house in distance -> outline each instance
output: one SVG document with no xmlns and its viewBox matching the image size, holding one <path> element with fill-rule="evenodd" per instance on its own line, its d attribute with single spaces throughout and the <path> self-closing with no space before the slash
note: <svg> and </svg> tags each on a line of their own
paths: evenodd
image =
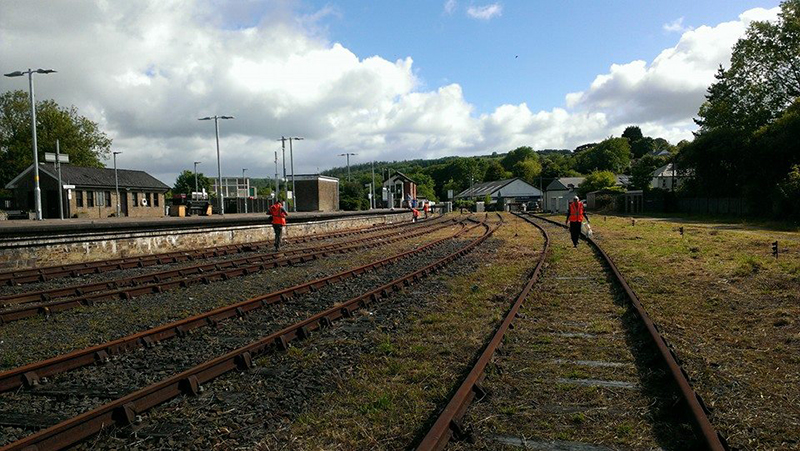
<svg viewBox="0 0 800 451">
<path fill-rule="evenodd" d="M 114 169 L 75 166 L 66 164 L 61 165 L 62 188 L 58 186 L 58 171 L 53 163 L 39 163 L 42 212 L 44 218 L 59 219 L 58 189 L 62 189 L 62 199 L 65 218 L 104 218 L 116 215 L 116 190 Z M 144 171 L 136 170 L 118 169 L 121 216 L 140 218 L 165 216 L 165 193 L 169 190 L 168 186 Z M 6 185 L 6 189 L 12 190 L 17 208 L 34 212 L 34 173 L 32 164 Z"/>
</svg>

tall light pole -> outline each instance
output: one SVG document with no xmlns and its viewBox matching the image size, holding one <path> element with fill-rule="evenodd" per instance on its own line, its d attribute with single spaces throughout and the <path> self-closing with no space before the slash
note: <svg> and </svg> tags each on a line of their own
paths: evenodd
<svg viewBox="0 0 800 451">
<path fill-rule="evenodd" d="M 32 136 L 34 171 L 34 181 L 35 183 L 34 198 L 36 213 L 36 220 L 43 220 L 42 214 L 41 193 L 39 174 L 36 122 L 35 97 L 33 78 L 33 73 L 42 74 L 46 74 L 55 73 L 55 70 L 45 69 L 41 69 L 33 70 L 29 68 L 27 71 L 17 71 L 5 74 L 6 77 L 19 77 L 27 74 L 29 79 L 29 93 L 31 108 Z"/>
<path fill-rule="evenodd" d="M 203 163 L 199 161 L 195 161 L 194 164 L 194 168 L 195 188 L 195 192 L 199 192 L 198 176 L 197 169 L 197 165 Z"/>
<path fill-rule="evenodd" d="M 275 164 L 275 186 L 274 201 L 276 201 L 277 203 L 279 192 L 279 181 L 278 160 L 278 152 L 279 151 L 275 150 L 275 160 L 274 158 Z"/>
<path fill-rule="evenodd" d="M 243 180 L 243 184 L 245 187 L 246 195 L 244 199 L 244 213 L 248 213 L 248 208 L 247 201 L 249 197 L 249 189 L 248 189 L 245 176 L 246 168 L 242 169 Z"/>
<path fill-rule="evenodd" d="M 371 196 L 371 206 L 374 210 L 376 208 L 375 189 L 375 178 L 374 163 L 374 159 L 371 163 L 372 169 L 372 175 Z"/>
<path fill-rule="evenodd" d="M 224 198 L 221 174 L 221 164 L 220 160 L 219 139 L 219 130 L 218 121 L 221 119 L 225 120 L 230 119 L 234 119 L 234 116 L 221 116 L 215 115 L 211 117 L 200 118 L 197 120 L 214 120 L 215 126 L 216 146 L 217 154 L 218 176 L 218 187 L 219 191 L 218 195 L 220 211 L 221 214 L 224 215 Z"/>
<path fill-rule="evenodd" d="M 285 142 L 289 139 L 287 138 L 282 136 L 278 141 L 280 141 L 282 146 L 282 155 L 283 177 L 282 177 L 284 184 L 284 186 L 287 190 L 288 192 L 288 188 L 286 185 L 286 180 L 287 182 L 286 175 L 285 154 Z M 288 198 L 288 194 L 287 192 L 287 196 Z"/>
<path fill-rule="evenodd" d="M 290 164 L 292 183 L 293 202 L 292 203 L 292 212 L 296 212 L 296 206 L 297 198 L 296 200 L 295 180 L 293 166 L 293 157 L 292 140 L 302 140 L 305 138 L 299 137 L 289 137 L 290 149 Z"/>
<path fill-rule="evenodd" d="M 348 181 L 350 181 L 350 156 L 354 156 L 359 154 L 356 153 L 345 153 L 337 155 L 340 156 L 346 156 L 347 165 L 348 175 Z"/>
<path fill-rule="evenodd" d="M 114 151 L 113 154 L 114 167 L 115 179 L 116 201 L 116 216 L 118 219 L 121 215 L 119 186 L 118 180 L 117 163 L 117 155 L 123 153 L 120 151 Z"/>
</svg>

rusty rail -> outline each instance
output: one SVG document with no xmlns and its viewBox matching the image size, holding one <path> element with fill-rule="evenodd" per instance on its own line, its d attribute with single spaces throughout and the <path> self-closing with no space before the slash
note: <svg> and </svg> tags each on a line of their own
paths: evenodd
<svg viewBox="0 0 800 451">
<path fill-rule="evenodd" d="M 78 442 L 114 424 L 125 425 L 132 423 L 138 414 L 182 394 L 195 395 L 199 393 L 200 385 L 235 369 L 245 370 L 252 366 L 253 359 L 272 350 L 286 349 L 292 340 L 308 338 L 313 331 L 332 325 L 332 321 L 352 316 L 353 312 L 389 296 L 391 292 L 398 291 L 437 271 L 454 260 L 466 254 L 488 238 L 496 229 L 484 223 L 485 233 L 463 248 L 427 266 L 353 298 L 345 302 L 271 334 L 257 341 L 108 403 L 3 447 L 0 451 L 33 450 L 41 451 L 62 449 Z"/>
<path fill-rule="evenodd" d="M 436 223 L 435 226 L 400 236 L 394 231 L 376 237 L 372 237 L 355 244 L 339 243 L 320 248 L 303 249 L 307 253 L 274 259 L 275 254 L 263 254 L 225 262 L 204 264 L 191 267 L 166 271 L 162 274 L 141 276 L 145 279 L 151 279 L 155 282 L 142 285 L 123 286 L 117 289 L 105 282 L 89 285 L 100 289 L 94 292 L 81 286 L 48 290 L 58 294 L 70 292 L 78 296 L 67 299 L 56 300 L 0 311 L 0 325 L 40 314 L 46 315 L 71 309 L 119 299 L 128 300 L 141 295 L 160 293 L 177 288 L 182 288 L 198 284 L 207 284 L 217 280 L 225 280 L 258 272 L 277 267 L 306 262 L 335 253 L 345 253 L 364 248 L 377 247 L 431 233 L 442 228 L 448 227 L 451 223 Z M 43 296 L 39 293 L 33 293 L 34 296 Z M 112 289 L 102 291 L 107 286 Z M 378 242 L 371 242 L 378 239 L 384 240 Z M 37 301 L 28 301 L 32 304 Z M 384 239 L 390 236 L 396 237 Z"/>
<path fill-rule="evenodd" d="M 689 381 L 689 376 L 679 364 L 680 360 L 674 352 L 671 346 L 660 333 L 656 325 L 649 316 L 638 297 L 608 254 L 591 238 L 583 236 L 599 253 L 613 272 L 617 280 L 623 288 L 637 315 L 641 320 L 660 355 L 689 410 L 691 421 L 697 435 L 701 438 L 709 450 L 718 451 L 726 451 L 730 449 L 725 439 L 714 427 L 708 418 L 709 412 L 701 397 L 693 389 Z M 545 217 L 530 214 L 532 216 L 547 222 L 566 228 L 564 224 Z"/>
<path fill-rule="evenodd" d="M 225 320 L 242 316 L 246 313 L 272 304 L 285 301 L 296 295 L 319 289 L 327 285 L 351 278 L 402 259 L 414 254 L 428 250 L 479 226 L 475 225 L 468 228 L 463 228 L 453 235 L 439 239 L 413 250 L 407 251 L 355 268 L 256 297 L 156 327 L 101 344 L 82 349 L 0 373 L 0 393 L 38 384 L 40 379 L 92 364 L 104 362 L 112 356 L 127 353 L 134 349 L 152 346 L 156 343 L 186 334 L 191 330 L 210 325 L 214 326 Z"/>
<path fill-rule="evenodd" d="M 444 448 L 454 434 L 462 431 L 460 420 L 477 393 L 482 391 L 479 384 L 484 379 L 484 371 L 502 342 L 504 335 L 509 328 L 524 301 L 537 281 L 549 250 L 549 237 L 546 231 L 541 226 L 523 218 L 540 230 L 544 238 L 544 244 L 536 265 L 528 281 L 515 300 L 491 339 L 487 344 L 477 361 L 435 422 L 418 446 L 416 450 L 440 450 Z"/>
<path fill-rule="evenodd" d="M 133 257 L 88 262 L 0 272 L 0 284 L 12 285 L 42 282 L 58 278 L 69 277 L 75 277 L 88 274 L 95 274 L 117 270 L 136 268 L 216 257 L 271 248 L 272 240 L 251 243 L 225 245 L 195 250 L 179 251 Z M 331 233 L 310 235 L 287 239 L 287 242 L 302 243 L 326 239 L 365 234 L 385 229 L 395 229 L 399 227 L 409 227 L 410 223 L 395 224 L 372 227 L 365 227 Z"/>
</svg>

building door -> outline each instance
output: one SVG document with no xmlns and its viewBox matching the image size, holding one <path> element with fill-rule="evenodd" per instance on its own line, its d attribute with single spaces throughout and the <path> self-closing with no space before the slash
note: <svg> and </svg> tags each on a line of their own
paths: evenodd
<svg viewBox="0 0 800 451">
<path fill-rule="evenodd" d="M 58 196 L 57 190 L 45 190 L 45 204 L 43 207 L 44 217 L 50 219 L 56 219 L 60 218 Z"/>
<path fill-rule="evenodd" d="M 124 216 L 128 216 L 128 198 L 127 193 L 126 191 L 122 191 L 121 193 L 120 191 L 120 205 L 121 215 Z"/>
</svg>

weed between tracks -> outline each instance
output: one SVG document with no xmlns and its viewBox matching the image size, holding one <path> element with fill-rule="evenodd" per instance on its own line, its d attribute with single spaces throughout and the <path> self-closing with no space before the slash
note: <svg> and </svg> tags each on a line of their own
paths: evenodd
<svg viewBox="0 0 800 451">
<path fill-rule="evenodd" d="M 397 324 L 391 331 L 373 329 L 365 331 L 363 338 L 370 343 L 369 351 L 357 358 L 350 375 L 336 380 L 334 387 L 297 416 L 291 425 L 260 444 L 260 449 L 405 449 L 425 433 L 425 428 L 447 401 L 452 390 L 457 386 L 495 327 L 509 307 L 532 269 L 542 244 L 541 235 L 531 226 L 506 214 L 507 224 L 494 233 L 494 237 L 456 264 L 461 270 L 446 271 L 411 288 L 415 293 L 399 294 L 401 307 L 406 306 L 405 322 Z M 401 301 L 406 296 L 422 300 L 409 304 Z"/>
<path fill-rule="evenodd" d="M 743 450 L 800 449 L 800 337 L 800 233 L 771 230 L 745 225 L 638 219 L 633 227 L 629 218 L 596 216 L 592 217 L 596 238 L 619 267 L 664 335 L 674 346 L 695 387 L 712 410 L 711 421 L 726 437 L 732 446 Z M 777 260 L 771 256 L 771 242 L 778 240 L 781 252 Z M 684 227 L 684 238 L 679 234 L 679 227 Z"/>
</svg>

